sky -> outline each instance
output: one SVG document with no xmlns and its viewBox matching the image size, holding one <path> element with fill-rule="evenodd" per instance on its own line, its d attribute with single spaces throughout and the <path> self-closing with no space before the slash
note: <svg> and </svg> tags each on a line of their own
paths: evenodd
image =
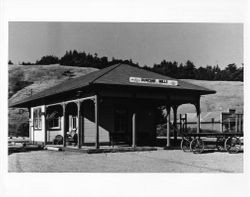
<svg viewBox="0 0 250 197">
<path fill-rule="evenodd" d="M 97 23 L 75 22 L 9 22 L 9 58 L 12 62 L 16 63 L 24 61 L 34 62 L 45 55 L 53 55 L 61 57 L 65 54 L 66 50 L 73 50 L 84 51 L 92 54 L 97 53 L 99 57 L 106 56 L 111 60 L 112 56 L 119 59 L 131 59 L 136 63 L 138 62 L 140 66 L 151 66 L 156 63 L 160 63 L 164 59 L 168 61 L 175 61 L 184 63 L 188 60 L 192 61 L 197 67 L 211 65 L 211 66 L 218 65 L 222 68 L 231 63 L 236 63 L 239 67 L 243 62 L 243 24 L 237 23 Z"/>
</svg>

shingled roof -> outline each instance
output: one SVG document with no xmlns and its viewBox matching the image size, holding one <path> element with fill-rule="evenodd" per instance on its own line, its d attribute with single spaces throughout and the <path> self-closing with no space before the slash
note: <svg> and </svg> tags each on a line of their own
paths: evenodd
<svg viewBox="0 0 250 197">
<path fill-rule="evenodd" d="M 196 91 L 202 94 L 211 94 L 216 92 L 200 86 L 189 83 L 183 81 L 178 79 L 175 79 L 159 74 L 137 67 L 132 66 L 125 64 L 117 64 L 108 67 L 88 74 L 83 76 L 66 81 L 55 86 L 40 92 L 22 100 L 17 102 L 10 105 L 10 107 L 16 107 L 29 102 L 40 99 L 50 96 L 86 87 L 92 84 L 120 85 L 125 86 L 148 87 L 154 88 L 155 87 L 169 89 L 180 89 L 185 90 Z M 129 79 L 130 77 L 151 78 L 155 79 L 174 80 L 178 82 L 177 86 L 164 85 L 159 84 L 143 83 L 131 83 Z"/>
</svg>

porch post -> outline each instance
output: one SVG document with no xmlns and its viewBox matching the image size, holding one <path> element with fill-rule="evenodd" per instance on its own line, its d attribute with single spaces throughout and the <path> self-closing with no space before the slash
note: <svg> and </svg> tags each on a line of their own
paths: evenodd
<svg viewBox="0 0 250 197">
<path fill-rule="evenodd" d="M 220 130 L 222 134 L 223 132 L 223 117 L 222 119 L 223 116 L 221 111 L 220 118 L 221 127 Z"/>
<path fill-rule="evenodd" d="M 238 133 L 238 114 L 235 114 L 235 132 Z"/>
<path fill-rule="evenodd" d="M 81 105 L 80 101 L 77 101 L 77 114 L 78 124 L 77 129 L 78 127 L 78 136 L 77 134 L 78 140 L 77 138 L 78 142 L 78 147 L 80 150 L 81 146 L 81 131 L 82 133 L 81 125 L 81 121 L 80 106 Z"/>
<path fill-rule="evenodd" d="M 136 111 L 133 111 L 132 118 L 132 148 L 135 148 L 136 146 Z"/>
<path fill-rule="evenodd" d="M 31 123 L 33 126 L 32 122 L 33 124 L 33 120 L 31 114 L 31 107 L 28 107 L 29 117 L 29 138 L 32 142 L 33 145 L 34 143 L 31 136 L 32 136 L 32 128 Z"/>
<path fill-rule="evenodd" d="M 170 146 L 170 105 L 168 105 L 166 106 L 167 114 L 167 118 L 166 116 L 167 120 L 167 135 L 166 133 L 167 140 L 166 147 L 169 148 Z"/>
<path fill-rule="evenodd" d="M 241 114 L 239 114 L 239 128 L 238 132 L 240 132 L 241 134 L 242 130 L 242 118 L 243 118 Z"/>
<path fill-rule="evenodd" d="M 48 145 L 47 144 L 47 116 L 46 118 L 47 114 L 47 111 L 46 113 L 47 108 L 45 104 L 44 111 L 44 131 L 45 129 L 44 138 L 44 146 Z"/>
<path fill-rule="evenodd" d="M 197 133 L 200 133 L 200 96 L 199 96 L 195 105 L 197 114 Z"/>
<path fill-rule="evenodd" d="M 66 128 L 66 104 L 64 103 L 62 104 L 63 112 L 63 147 L 66 147 L 66 131 L 67 133 Z"/>
<path fill-rule="evenodd" d="M 99 102 L 98 95 L 96 95 L 94 100 L 95 106 L 95 117 L 96 133 L 96 139 L 95 148 L 98 149 L 99 149 Z"/>
<path fill-rule="evenodd" d="M 80 122 L 81 126 L 81 147 L 84 143 L 84 108 L 83 107 L 79 108 L 81 109 L 81 117 L 80 115 L 81 119 L 81 124 Z M 81 106 L 83 103 L 83 101 L 81 101 Z"/>
<path fill-rule="evenodd" d="M 177 110 L 178 106 L 176 105 L 175 105 L 171 108 L 173 108 L 173 116 L 174 120 L 173 118 L 174 133 L 174 140 L 176 144 L 177 140 Z"/>
</svg>

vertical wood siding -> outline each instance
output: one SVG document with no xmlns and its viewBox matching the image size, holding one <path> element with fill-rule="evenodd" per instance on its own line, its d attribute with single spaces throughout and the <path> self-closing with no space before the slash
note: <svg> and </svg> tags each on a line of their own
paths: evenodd
<svg viewBox="0 0 250 197">
<path fill-rule="evenodd" d="M 112 104 L 102 104 L 101 103 L 99 113 L 100 111 L 99 117 L 100 121 L 99 128 L 99 142 L 109 142 L 110 140 L 109 133 L 113 131 L 113 123 L 114 125 L 113 116 L 113 109 Z M 87 143 L 95 143 L 96 137 L 94 112 L 94 106 L 93 104 L 87 105 L 88 104 L 84 105 L 84 121 L 83 125 L 84 129 L 84 142 Z"/>
<path fill-rule="evenodd" d="M 83 118 L 84 122 L 83 125 L 84 139 L 84 143 L 95 143 L 95 126 L 94 109 L 94 105 L 92 101 L 91 102 L 87 101 L 86 104 L 84 101 L 83 106 Z"/>
</svg>

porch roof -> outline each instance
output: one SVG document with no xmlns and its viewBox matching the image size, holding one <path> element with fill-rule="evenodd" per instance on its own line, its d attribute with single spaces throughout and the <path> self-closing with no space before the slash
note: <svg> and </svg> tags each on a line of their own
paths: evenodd
<svg viewBox="0 0 250 197">
<path fill-rule="evenodd" d="M 135 87 L 141 87 L 160 88 L 164 91 L 165 90 L 173 89 L 178 90 L 184 90 L 192 92 L 195 92 L 200 95 L 211 94 L 215 93 L 215 91 L 199 86 L 189 83 L 183 81 L 178 79 L 175 79 L 156 73 L 137 67 L 132 66 L 125 64 L 117 64 L 108 67 L 88 74 L 80 77 L 69 80 L 50 88 L 28 97 L 24 99 L 14 103 L 10 104 L 10 107 L 23 107 L 28 105 L 31 101 L 47 98 L 47 97 L 70 91 L 75 90 L 89 86 L 94 84 L 105 85 L 115 85 Z M 168 81 L 172 81 L 177 82 L 178 85 L 171 85 L 156 83 L 149 83 L 131 82 L 130 77 L 134 78 L 155 79 L 160 79 Z"/>
</svg>

